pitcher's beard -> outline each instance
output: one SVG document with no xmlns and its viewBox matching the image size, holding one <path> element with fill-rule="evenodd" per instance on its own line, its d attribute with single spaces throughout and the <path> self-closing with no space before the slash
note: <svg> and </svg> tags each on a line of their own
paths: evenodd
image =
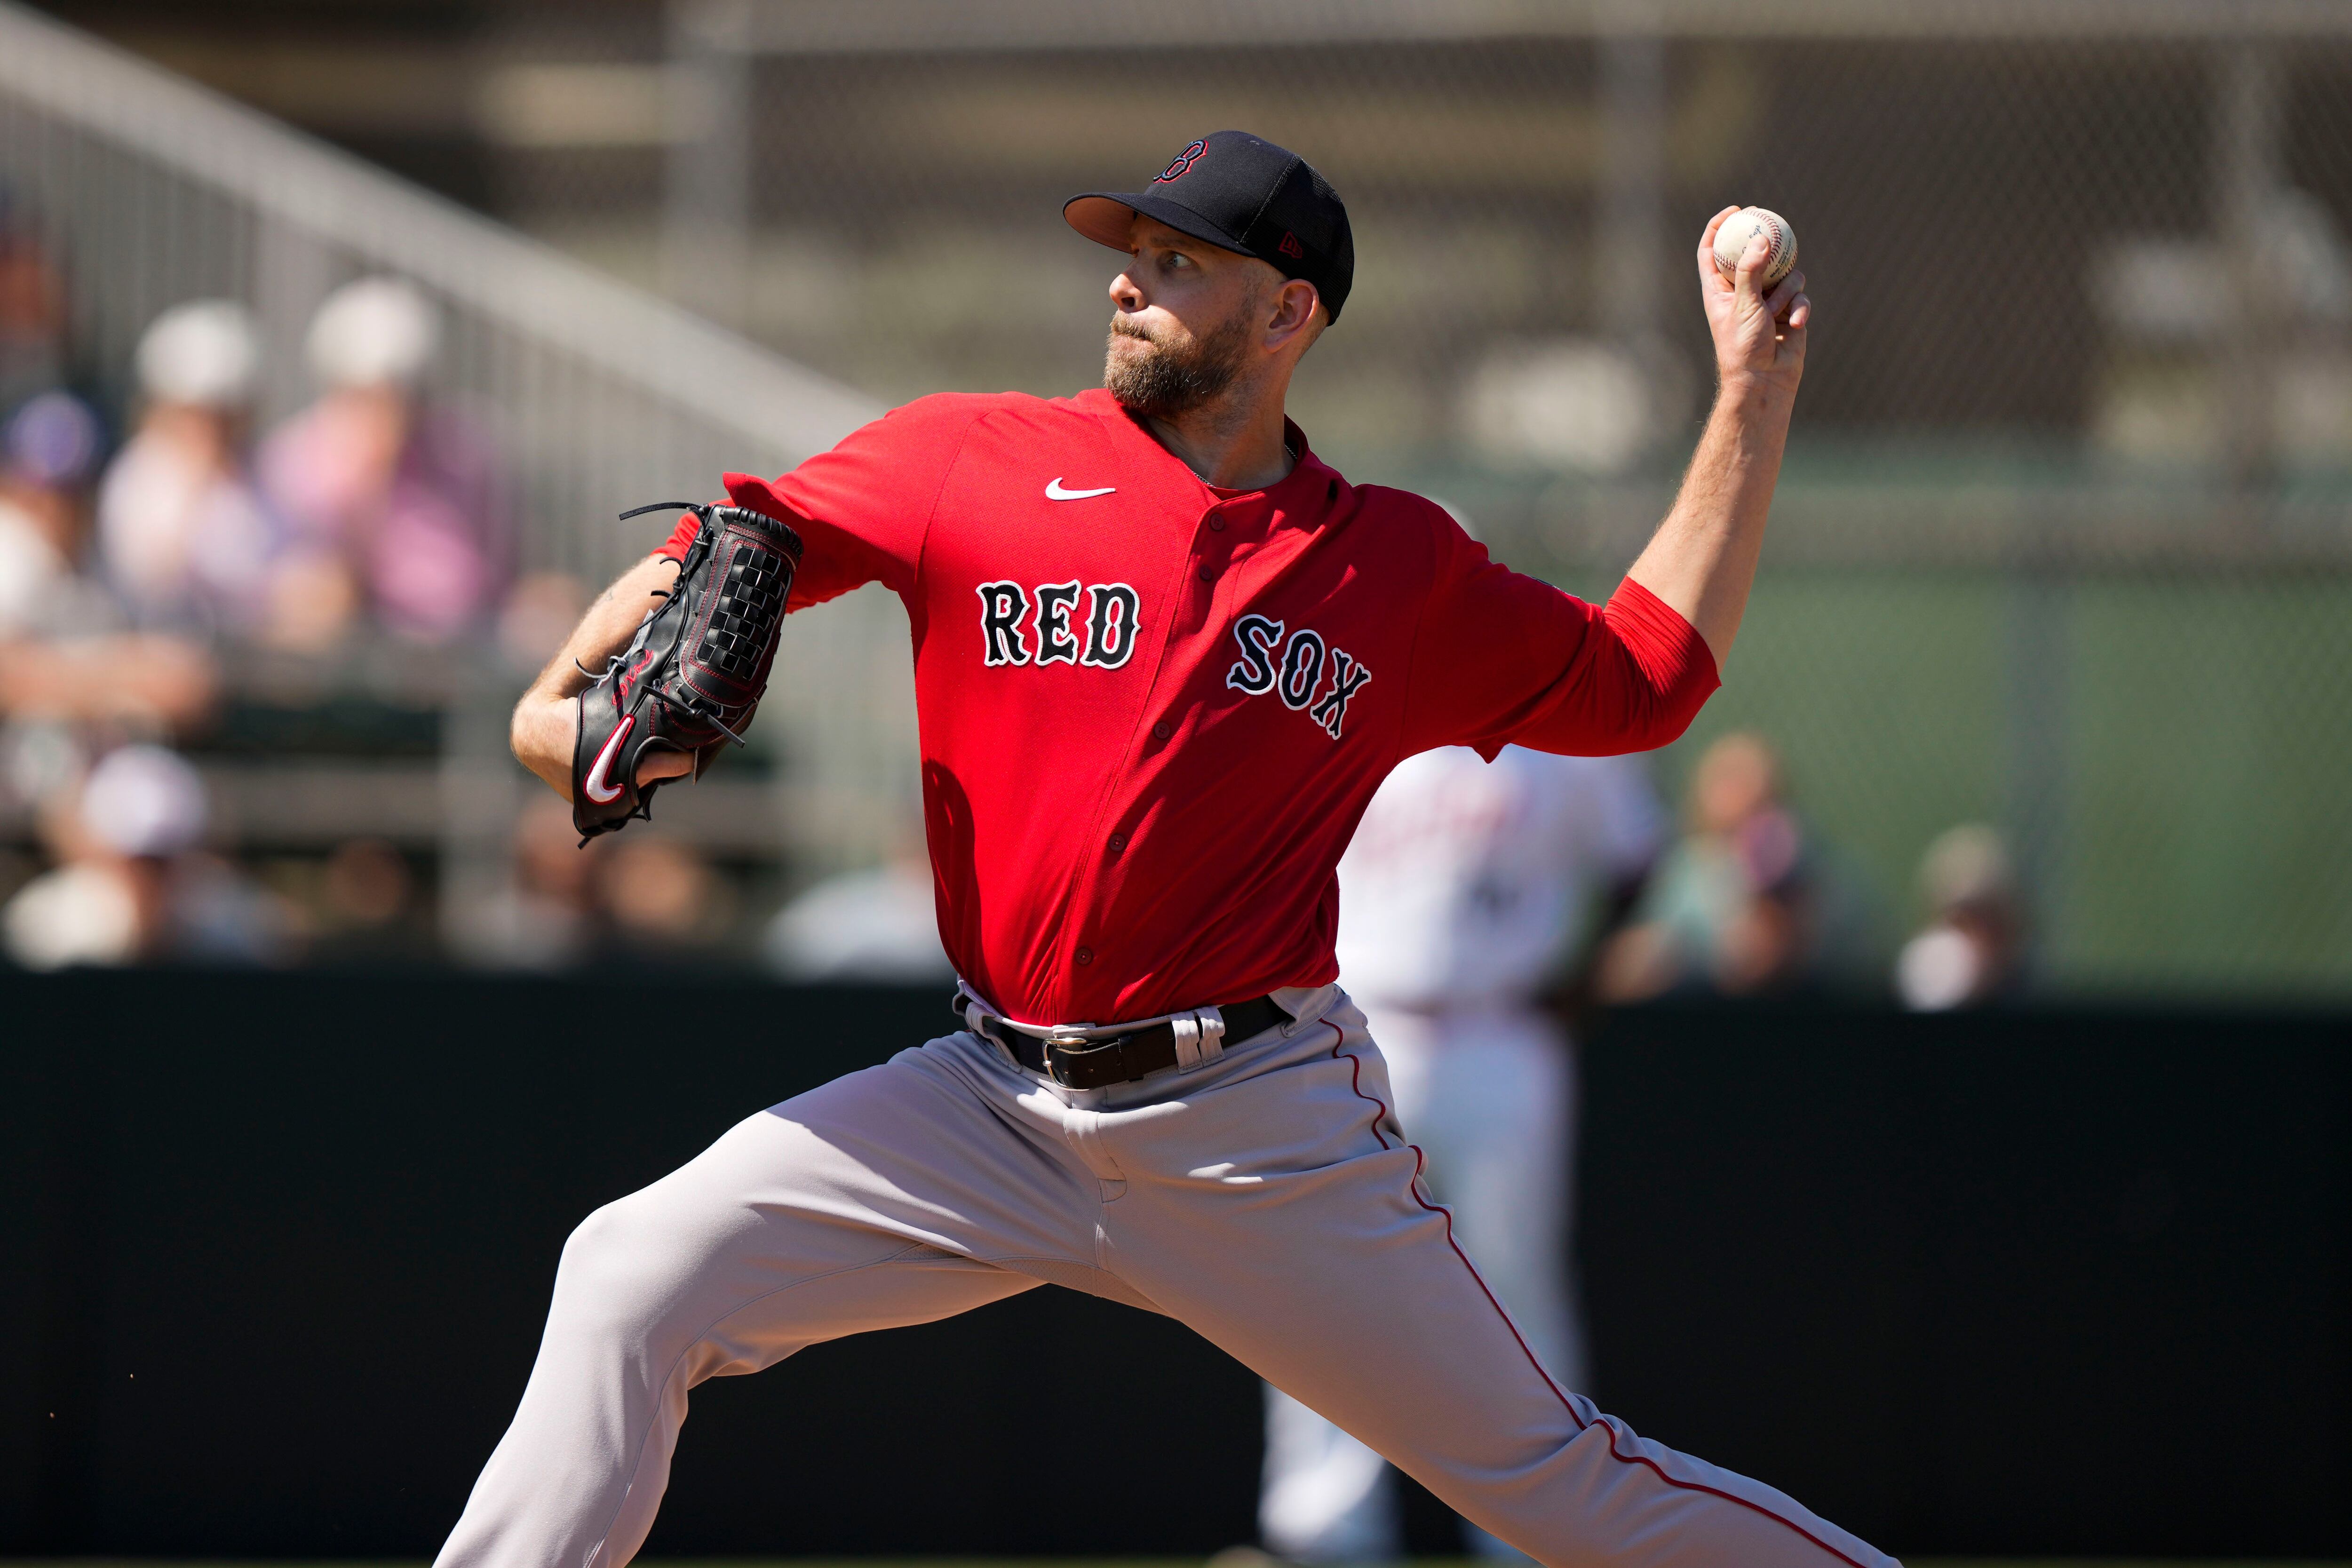
<svg viewBox="0 0 2352 1568">
<path fill-rule="evenodd" d="M 1170 418 L 1187 414 L 1218 398 L 1233 384 L 1244 367 L 1250 328 L 1249 312 L 1240 312 L 1208 334 L 1173 344 L 1121 318 L 1113 321 L 1107 352 L 1104 384 L 1125 408 L 1139 416 Z M 1144 352 L 1121 351 L 1122 337 L 1148 345 Z"/>
</svg>

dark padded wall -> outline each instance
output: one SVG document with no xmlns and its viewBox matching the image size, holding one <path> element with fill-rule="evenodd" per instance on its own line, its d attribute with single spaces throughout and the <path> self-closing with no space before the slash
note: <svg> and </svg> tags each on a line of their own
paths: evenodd
<svg viewBox="0 0 2352 1568">
<path fill-rule="evenodd" d="M 1612 1018 L 1586 1051 L 1583 1250 L 1602 1403 L 1650 1435 L 1785 1486 L 1822 1511 L 1900 1552 L 2315 1554 L 2352 1551 L 2352 1269 L 2347 1260 L 2352 1029 L 2331 1018 L 2042 1013 L 1926 1020 L 1865 1013 L 1657 1010 Z M 0 978 L 1 1333 L 0 1551 L 155 1555 L 422 1556 L 447 1528 L 521 1388 L 562 1237 L 591 1208 L 662 1174 L 745 1113 L 919 1040 L 950 1021 L 939 994 L 717 984 L 681 1028 L 681 991 L 654 979 L 586 984 L 417 976 L 130 973 Z M 1047 1287 L 958 1321 L 821 1346 L 765 1374 L 698 1390 L 653 1552 L 1200 1553 L 1250 1535 L 1258 1450 L 1255 1382 L 1177 1324 Z"/>
<path fill-rule="evenodd" d="M 2084 1012 L 1917 1018 L 1797 1012 L 1642 1013 L 1617 1017 L 1589 1057 L 1583 1212 L 1601 1397 L 1641 1430 L 1782 1486 L 1830 1517 L 1904 1552 L 1991 1555 L 2344 1555 L 2352 1543 L 2352 1028 L 2340 1019 Z"/>
</svg>

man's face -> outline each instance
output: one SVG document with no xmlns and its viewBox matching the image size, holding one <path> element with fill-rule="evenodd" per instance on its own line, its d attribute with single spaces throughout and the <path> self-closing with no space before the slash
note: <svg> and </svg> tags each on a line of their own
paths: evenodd
<svg viewBox="0 0 2352 1568">
<path fill-rule="evenodd" d="M 1124 406 L 1139 415 L 1173 418 L 1218 398 L 1244 371 L 1263 334 L 1268 284 L 1279 285 L 1280 276 L 1265 264 L 1190 237 L 1139 214 L 1131 229 L 1132 259 L 1109 289 L 1115 310 L 1108 346 L 1104 383 Z"/>
</svg>

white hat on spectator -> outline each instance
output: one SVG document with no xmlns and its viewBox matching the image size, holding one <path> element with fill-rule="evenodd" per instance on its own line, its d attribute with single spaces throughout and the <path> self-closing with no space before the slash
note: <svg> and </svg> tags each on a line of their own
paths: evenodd
<svg viewBox="0 0 2352 1568">
<path fill-rule="evenodd" d="M 2007 902 L 2016 895 L 2016 877 L 2007 844 L 1998 829 L 1980 824 L 1963 824 L 1948 829 L 1934 840 L 1923 858 L 1919 883 L 1929 908 L 1938 915 L 1964 905 Z"/>
<path fill-rule="evenodd" d="M 423 378 L 437 350 L 440 330 L 439 312 L 415 287 L 397 278 L 373 277 L 348 284 L 328 298 L 313 318 L 306 344 L 312 371 L 320 382 L 333 387 L 395 386 L 412 390 Z"/>
<path fill-rule="evenodd" d="M 249 405 L 257 390 L 261 364 L 260 342 L 251 312 L 233 300 L 211 300 L 185 302 L 164 311 L 148 327 L 136 353 L 136 372 L 144 393 L 159 401 L 226 410 Z"/>
<path fill-rule="evenodd" d="M 169 857 L 193 847 L 202 836 L 209 815 L 205 787 L 194 767 L 177 753 L 155 744 L 133 744 L 115 750 L 96 764 L 85 782 L 79 808 L 85 826 L 94 837 L 122 856 Z"/>
</svg>

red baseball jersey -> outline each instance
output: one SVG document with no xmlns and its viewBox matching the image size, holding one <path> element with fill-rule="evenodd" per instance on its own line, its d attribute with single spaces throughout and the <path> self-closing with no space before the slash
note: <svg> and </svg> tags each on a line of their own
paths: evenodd
<svg viewBox="0 0 2352 1568">
<path fill-rule="evenodd" d="M 1209 488 L 1102 390 L 1069 399 L 942 395 L 905 405 L 777 480 L 727 475 L 734 502 L 793 522 L 807 543 L 791 604 L 795 610 L 877 580 L 902 597 L 911 620 L 926 820 L 943 945 L 963 977 L 1012 1016 L 1029 1023 L 1119 1022 L 1336 978 L 1337 863 L 1375 788 L 1402 757 L 1449 743 L 1602 755 L 1657 747 L 1678 736 L 1717 682 L 1712 655 L 1683 618 L 1629 580 L 1603 610 L 1497 564 L 1435 503 L 1397 489 L 1349 484 L 1288 428 L 1297 467 L 1269 489 L 1239 494 Z M 682 552 L 695 521 L 688 517 L 665 551 Z"/>
</svg>

